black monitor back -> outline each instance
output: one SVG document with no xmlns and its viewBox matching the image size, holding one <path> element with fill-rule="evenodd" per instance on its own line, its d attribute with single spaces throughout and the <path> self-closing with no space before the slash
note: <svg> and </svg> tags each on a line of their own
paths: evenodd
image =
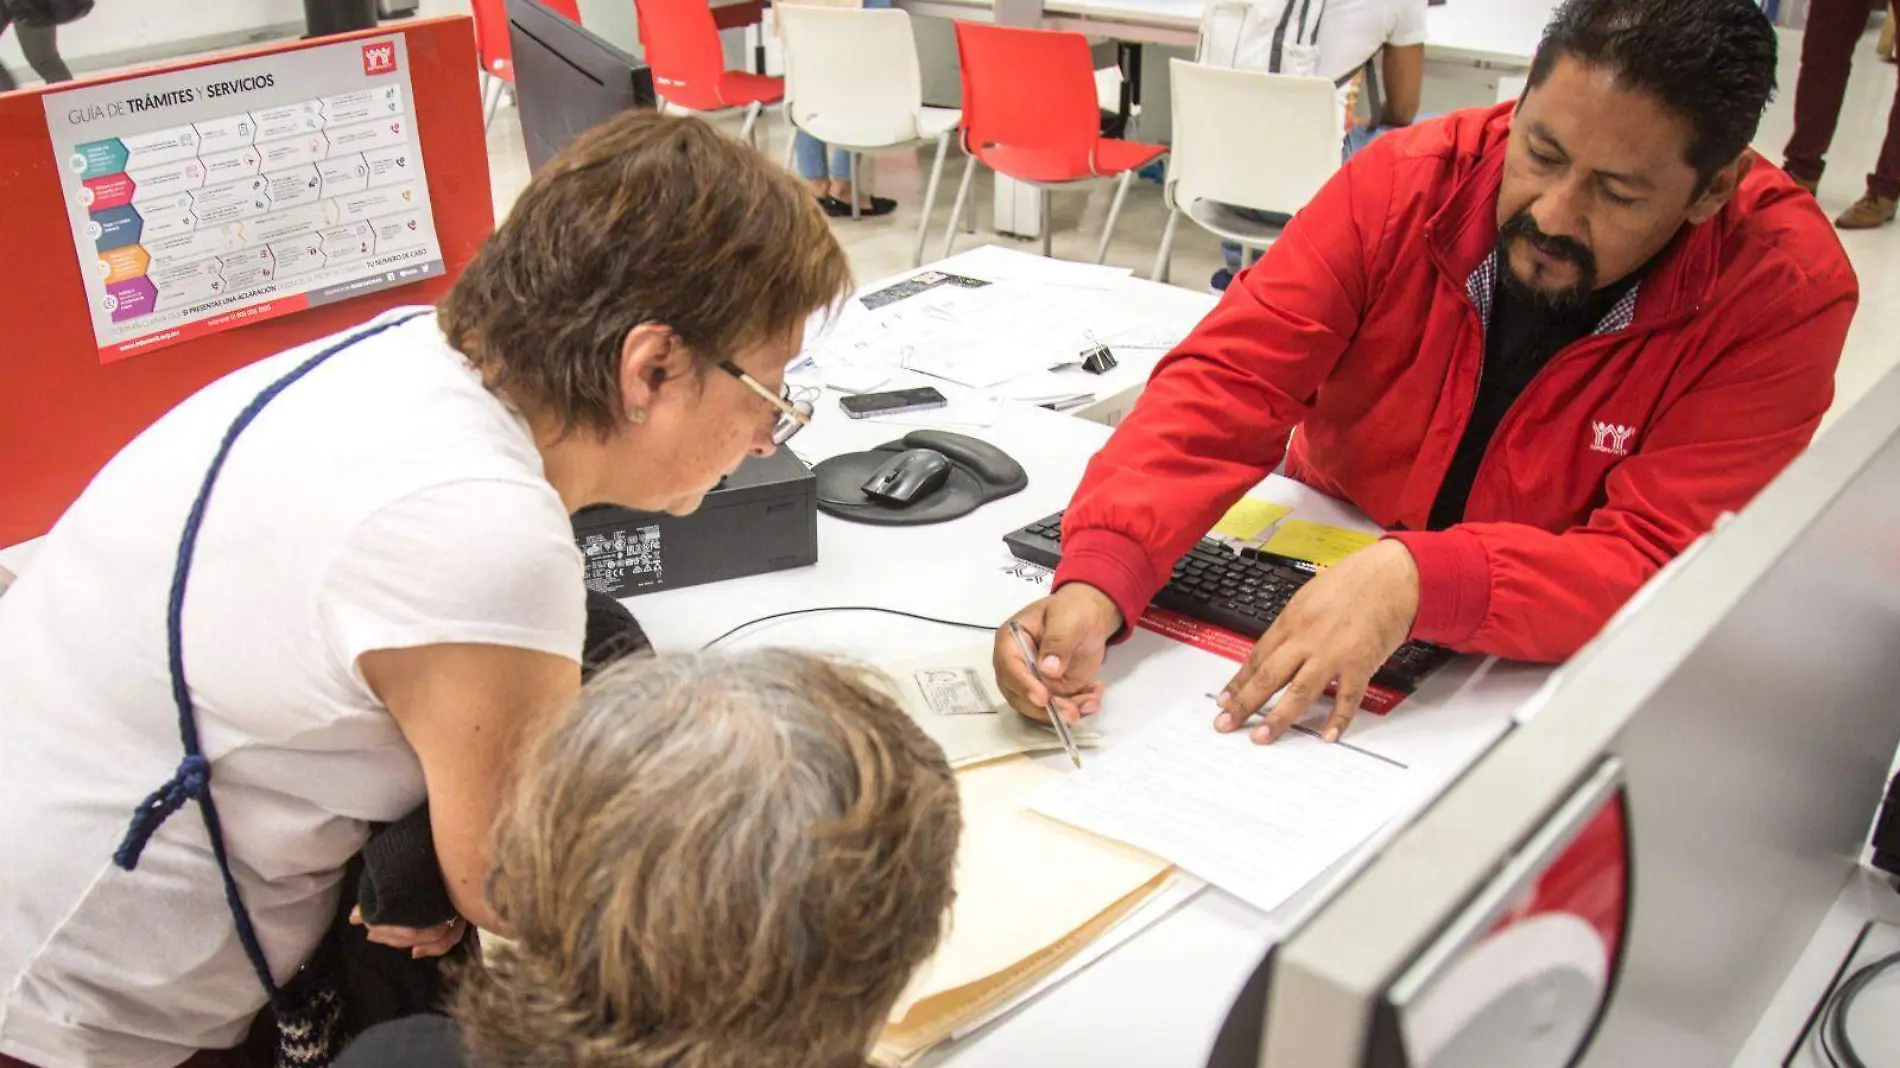
<svg viewBox="0 0 1900 1068">
<path fill-rule="evenodd" d="M 531 170 L 537 170 L 578 134 L 631 107 L 654 107 L 656 103 L 650 68 L 537 0 L 506 0 L 516 91 L 525 147 Z"/>
</svg>

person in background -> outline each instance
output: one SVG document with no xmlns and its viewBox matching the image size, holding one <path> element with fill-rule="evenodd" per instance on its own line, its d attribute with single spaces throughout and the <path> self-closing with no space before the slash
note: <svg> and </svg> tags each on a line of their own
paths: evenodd
<svg viewBox="0 0 1900 1068">
<path fill-rule="evenodd" d="M 1824 157 L 1835 135 L 1852 64 L 1853 52 L 1868 27 L 1868 6 L 1865 0 L 1812 0 L 1808 6 L 1794 106 L 1795 127 L 1784 152 L 1784 169 L 1809 192 L 1817 190 L 1825 168 Z M 1865 194 L 1834 221 L 1844 230 L 1872 229 L 1894 221 L 1900 201 L 1900 91 L 1897 87 L 1874 172 L 1867 176 Z"/>
<path fill-rule="evenodd" d="M 1295 594 L 1219 697 L 1218 730 L 1241 730 L 1281 692 L 1253 739 L 1278 739 L 1336 682 L 1339 695 L 1318 731 L 1335 741 L 1350 723 L 1372 675 L 1406 639 L 1525 661 L 1561 662 L 1585 644 L 1642 584 L 1728 512 L 1741 508 L 1805 448 L 1832 402 L 1835 370 L 1858 302 L 1858 283 L 1839 240 L 1810 196 L 1748 150 L 1775 85 L 1777 34 L 1752 0 L 1566 0 L 1544 32 L 1521 101 L 1462 112 L 1381 138 L 1342 169 L 1152 376 L 1137 404 L 1094 458 L 1066 512 L 1053 593 L 1015 616 L 1036 641 L 1044 683 L 1035 680 L 1005 627 L 993 646 L 998 681 L 1014 707 L 1036 718 L 1052 694 L 1066 719 L 1099 708 L 1104 650 L 1128 633 L 1181 556 L 1284 458 L 1286 475 L 1355 505 L 1389 535 L 1321 572 Z"/>
<path fill-rule="evenodd" d="M 498 822 L 488 896 L 510 937 L 494 941 L 453 997 L 452 1020 L 423 1016 L 371 1029 L 346 1052 L 337 1068 L 527 1068 L 540 1065 L 613 1065 L 622 1068 L 838 1068 L 863 1066 L 897 996 L 940 941 L 950 903 L 960 820 L 956 783 L 941 751 L 868 673 L 804 653 L 770 652 L 675 657 L 607 669 L 585 688 L 574 709 L 527 751 L 513 796 Z"/>
<path fill-rule="evenodd" d="M 1318 33 L 1319 75 L 1338 82 L 1351 77 L 1343 108 L 1346 126 L 1343 154 L 1347 159 L 1387 131 L 1409 125 L 1418 117 L 1423 81 L 1428 0 L 1326 0 Z M 1357 98 L 1370 62 L 1379 58 L 1380 111 L 1368 125 L 1357 122 Z M 1226 265 L 1213 275 L 1209 288 L 1223 293 L 1243 264 L 1243 251 L 1239 243 L 1223 241 L 1221 246 Z M 1237 213 L 1256 222 L 1284 223 L 1285 217 L 1244 209 Z"/>
<path fill-rule="evenodd" d="M 830 149 L 816 138 L 801 130 L 795 133 L 794 158 L 798 174 L 806 181 L 825 213 L 832 218 L 852 218 L 851 152 L 842 148 Z M 859 193 L 859 217 L 873 217 L 891 214 L 897 206 L 895 200 L 869 195 L 869 158 L 859 158 L 859 189 L 868 191 Z M 891 7 L 891 0 L 862 0 L 861 7 L 869 9 L 885 9 Z"/>
<path fill-rule="evenodd" d="M 276 983 L 299 973 L 336 917 L 342 874 L 374 825 L 403 818 L 426 800 L 435 853 L 456 918 L 433 928 L 370 931 L 372 940 L 428 954 L 447 952 L 471 926 L 497 926 L 482 889 L 490 871 L 489 837 L 522 732 L 573 703 L 585 635 L 584 570 L 569 516 L 590 503 L 685 515 L 749 455 L 767 456 L 810 417 L 782 392 L 808 317 L 850 292 L 849 265 L 822 215 L 793 176 L 701 120 L 633 109 L 582 134 L 538 172 L 436 309 L 407 308 L 233 372 L 171 409 L 108 463 L 44 539 L 0 605 L 0 971 L 0 1067 L 71 1068 L 228 1064 L 267 997 L 234 921 L 198 806 L 170 813 L 124 866 L 130 826 L 156 785 L 211 792 L 239 890 Z M 167 615 L 181 533 L 210 463 L 237 414 L 314 354 L 361 337 L 284 389 L 233 444 L 201 521 L 180 636 L 205 763 L 184 762 L 168 654 Z"/>
<path fill-rule="evenodd" d="M 73 80 L 73 74 L 57 50 L 57 25 L 30 25 L 19 21 L 9 8 L 5 0 L 0 0 L 0 37 L 4 35 L 11 24 L 27 62 L 47 85 Z M 18 87 L 17 83 L 4 68 L 0 68 L 0 92 L 11 91 Z"/>
</svg>

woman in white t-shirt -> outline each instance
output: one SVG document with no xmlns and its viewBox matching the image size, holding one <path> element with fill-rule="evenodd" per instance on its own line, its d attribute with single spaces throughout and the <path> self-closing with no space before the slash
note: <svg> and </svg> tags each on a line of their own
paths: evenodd
<svg viewBox="0 0 1900 1068">
<path fill-rule="evenodd" d="M 485 925 L 486 838 L 522 726 L 573 698 L 584 631 L 583 570 L 568 516 L 591 502 L 684 514 L 749 454 L 766 455 L 808 416 L 782 394 L 783 368 L 800 348 L 804 321 L 848 290 L 848 267 L 821 214 L 794 178 L 697 120 L 631 112 L 584 135 L 540 172 L 438 308 L 397 310 L 350 334 L 381 327 L 289 385 L 234 442 L 204 513 L 182 612 L 183 661 L 232 871 L 276 984 L 294 975 L 331 923 L 344 864 L 363 846 L 368 823 L 395 820 L 428 801 L 437 856 L 455 906 L 470 924 Z M 191 804 L 158 826 L 131 871 L 113 863 L 136 806 L 180 770 L 183 754 L 167 656 L 167 602 L 187 513 L 232 419 L 269 385 L 344 334 L 261 361 L 210 385 L 159 420 L 107 465 L 46 538 L 0 605 L 0 870 L 0 1066 L 168 1068 L 238 1044 L 266 997 L 236 932 L 203 819 Z M 383 940 L 440 952 L 462 935 L 460 924 L 428 932 L 381 932 Z"/>
</svg>

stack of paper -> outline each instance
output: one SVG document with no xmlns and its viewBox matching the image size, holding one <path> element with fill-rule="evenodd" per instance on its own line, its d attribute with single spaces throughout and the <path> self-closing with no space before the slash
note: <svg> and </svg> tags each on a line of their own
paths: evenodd
<svg viewBox="0 0 1900 1068">
<path fill-rule="evenodd" d="M 1102 343 L 1131 349 L 1172 347 L 1181 333 L 1128 310 L 1111 290 L 1128 272 L 1089 265 L 1045 261 L 992 281 L 935 271 L 858 295 L 834 314 L 827 311 L 810 319 L 799 364 L 809 363 L 828 374 L 871 366 L 900 367 L 980 390 L 990 390 L 1025 375 L 1080 362 L 1085 351 Z M 1072 388 L 1064 395 L 1085 392 Z"/>
<path fill-rule="evenodd" d="M 1165 885 L 1171 869 L 1167 862 L 1141 851 L 1067 827 L 1028 811 L 1024 802 L 1032 794 L 1063 778 L 1063 773 L 1018 756 L 958 773 L 964 824 L 958 858 L 957 897 L 945 943 L 920 970 L 892 1010 L 889 1024 L 873 1052 L 876 1063 L 893 1068 L 908 1065 L 969 1023 L 989 1016 L 1064 964 Z"/>
<path fill-rule="evenodd" d="M 1346 742 L 1330 744 L 1296 731 L 1267 746 L 1254 744 L 1246 732 L 1220 734 L 1211 726 L 1218 710 L 1210 699 L 1201 699 L 1170 710 L 1155 723 L 1091 761 L 1083 772 L 1062 778 L 1031 800 L 1034 809 L 1070 824 L 1160 854 L 1190 872 L 1268 912 L 1275 909 L 1351 851 L 1400 810 L 1412 789 L 1405 766 Z"/>
</svg>

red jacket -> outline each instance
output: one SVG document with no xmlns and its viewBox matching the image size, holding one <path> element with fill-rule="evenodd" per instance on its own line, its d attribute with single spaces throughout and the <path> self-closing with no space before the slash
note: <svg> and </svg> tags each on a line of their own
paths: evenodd
<svg viewBox="0 0 1900 1068">
<path fill-rule="evenodd" d="M 1833 230 L 1812 198 L 1760 161 L 1722 213 L 1679 239 L 1598 332 L 1560 352 L 1524 391 L 1498 427 L 1473 483 L 1463 523 L 1439 533 L 1424 528 L 1472 407 L 1484 352 L 1498 196 L 1512 109 L 1466 111 L 1381 138 L 1337 174 L 1183 344 L 1159 365 L 1138 404 L 1094 460 L 1068 510 L 1057 585 L 1076 580 L 1101 588 L 1132 622 L 1188 548 L 1245 492 L 1286 459 L 1288 475 L 1354 504 L 1408 547 L 1420 569 L 1421 601 L 1411 636 L 1468 651 L 1539 661 L 1563 660 L 1586 642 L 1636 589 L 1725 512 L 1739 509 L 1806 446 L 1832 399 L 1834 371 L 1858 300 L 1856 279 Z"/>
</svg>

